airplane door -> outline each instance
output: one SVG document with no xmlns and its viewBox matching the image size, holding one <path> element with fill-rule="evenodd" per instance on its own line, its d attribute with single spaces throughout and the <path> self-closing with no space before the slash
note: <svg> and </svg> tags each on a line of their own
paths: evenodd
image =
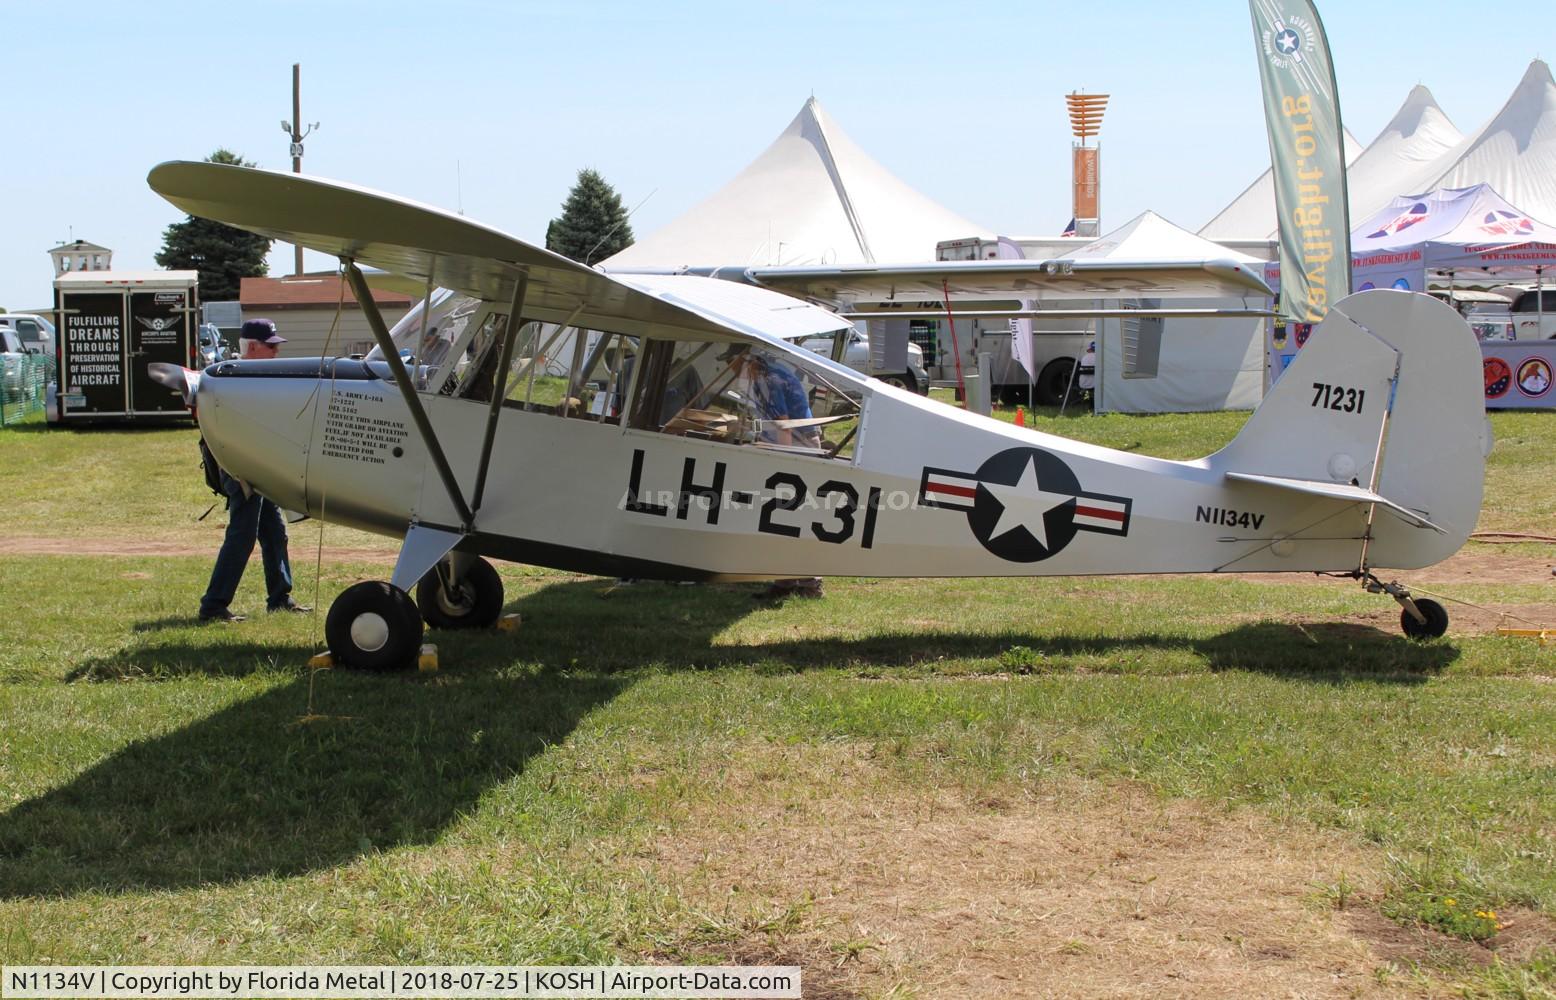
<svg viewBox="0 0 1556 1000">
<path fill-rule="evenodd" d="M 125 340 L 123 326 L 125 294 L 121 291 L 105 292 L 61 292 L 58 297 L 62 314 L 59 349 L 60 359 L 61 418 L 119 415 L 126 413 L 127 391 L 123 375 Z"/>
<path fill-rule="evenodd" d="M 181 412 L 184 408 L 182 397 L 150 379 L 147 366 L 154 361 L 186 366 L 190 364 L 190 315 L 187 290 L 157 290 L 130 292 L 128 349 L 130 413 Z"/>
</svg>

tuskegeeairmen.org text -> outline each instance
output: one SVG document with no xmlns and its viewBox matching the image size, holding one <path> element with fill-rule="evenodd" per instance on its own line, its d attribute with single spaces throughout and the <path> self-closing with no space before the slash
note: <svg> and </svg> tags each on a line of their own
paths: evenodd
<svg viewBox="0 0 1556 1000">
<path fill-rule="evenodd" d="M 796 966 L 136 966 L 9 966 L 0 971 L 0 998 L 196 998 L 323 997 L 342 998 L 503 997 L 522 998 L 745 998 L 760 1000 L 802 997 L 800 967 Z"/>
</svg>

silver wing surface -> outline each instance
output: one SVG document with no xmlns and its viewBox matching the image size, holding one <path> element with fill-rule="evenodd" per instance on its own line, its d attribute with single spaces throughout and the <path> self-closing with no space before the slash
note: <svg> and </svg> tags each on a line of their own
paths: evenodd
<svg viewBox="0 0 1556 1000">
<path fill-rule="evenodd" d="M 948 294 L 951 299 L 992 300 L 1015 298 L 1034 301 L 1049 300 L 1166 298 L 1198 298 L 1224 296 L 1269 297 L 1271 292 L 1260 276 L 1247 265 L 1228 259 L 1060 259 L 1043 261 L 1002 259 L 905 264 L 868 264 L 824 267 L 752 267 L 745 272 L 757 285 L 809 298 L 836 303 L 903 300 L 916 302 L 938 300 Z"/>
<path fill-rule="evenodd" d="M 657 332 L 691 340 L 773 342 L 832 332 L 850 325 L 846 319 L 777 291 L 689 276 L 614 277 L 444 210 L 341 182 L 221 164 L 175 160 L 153 168 L 147 179 L 152 189 L 184 212 L 404 276 L 423 288 L 429 284 L 494 301 L 510 300 L 520 275 L 528 277 L 523 313 L 530 319 L 629 333 Z"/>
</svg>

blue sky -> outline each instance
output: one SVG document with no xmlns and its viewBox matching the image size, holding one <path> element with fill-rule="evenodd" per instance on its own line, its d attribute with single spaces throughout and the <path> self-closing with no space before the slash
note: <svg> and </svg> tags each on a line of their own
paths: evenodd
<svg viewBox="0 0 1556 1000">
<path fill-rule="evenodd" d="M 632 225 L 644 235 L 717 189 L 767 146 L 813 93 L 843 130 L 893 173 L 953 210 L 998 232 L 1055 233 L 1069 217 L 1069 132 L 1061 95 L 1077 89 L 1112 94 L 1101 137 L 1104 230 L 1148 208 L 1197 229 L 1269 165 L 1252 32 L 1244 0 L 969 3 L 872 2 L 704 3 L 286 0 L 219 7 L 206 3 L 0 0 L 0 37 L 8 40 L 0 107 L 10 142 L 0 161 L 0 305 L 15 310 L 51 300 L 48 248 L 74 235 L 112 248 L 119 268 L 150 267 L 164 227 L 182 217 L 147 189 L 145 173 L 160 160 L 203 157 L 223 145 L 268 168 L 291 168 L 280 122 L 291 117 L 291 63 L 303 64 L 303 119 L 322 126 L 306 143 L 305 170 L 450 208 L 537 243 L 582 166 L 598 168 L 636 211 Z M 1335 58 L 1346 127 L 1370 142 L 1417 82 L 1426 84 L 1461 131 L 1471 132 L 1498 110 L 1550 35 L 1549 24 L 1523 31 L 1502 13 L 1478 23 L 1470 7 L 1433 0 L 1354 0 L 1320 7 Z M 290 272 L 290 247 L 272 255 L 272 274 Z"/>
</svg>

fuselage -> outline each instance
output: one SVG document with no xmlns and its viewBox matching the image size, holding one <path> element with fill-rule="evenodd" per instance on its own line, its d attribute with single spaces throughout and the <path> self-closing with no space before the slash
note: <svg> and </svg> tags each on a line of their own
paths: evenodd
<svg viewBox="0 0 1556 1000">
<path fill-rule="evenodd" d="M 1182 463 L 1114 451 L 982 418 L 871 380 L 858 381 L 862 417 L 849 457 L 828 458 L 639 429 L 601 415 L 564 416 L 503 404 L 484 498 L 461 550 L 569 570 L 665 579 L 754 579 L 808 576 L 1007 576 L 1239 571 L 1346 571 L 1355 568 L 1367 521 L 1365 507 L 1227 480 L 1215 457 Z M 460 529 L 460 518 L 384 365 L 352 361 L 229 362 L 209 369 L 199 391 L 201 427 L 222 465 L 283 506 L 326 520 L 398 537 L 413 523 Z M 488 405 L 425 392 L 419 395 L 467 500 L 475 482 Z"/>
</svg>

